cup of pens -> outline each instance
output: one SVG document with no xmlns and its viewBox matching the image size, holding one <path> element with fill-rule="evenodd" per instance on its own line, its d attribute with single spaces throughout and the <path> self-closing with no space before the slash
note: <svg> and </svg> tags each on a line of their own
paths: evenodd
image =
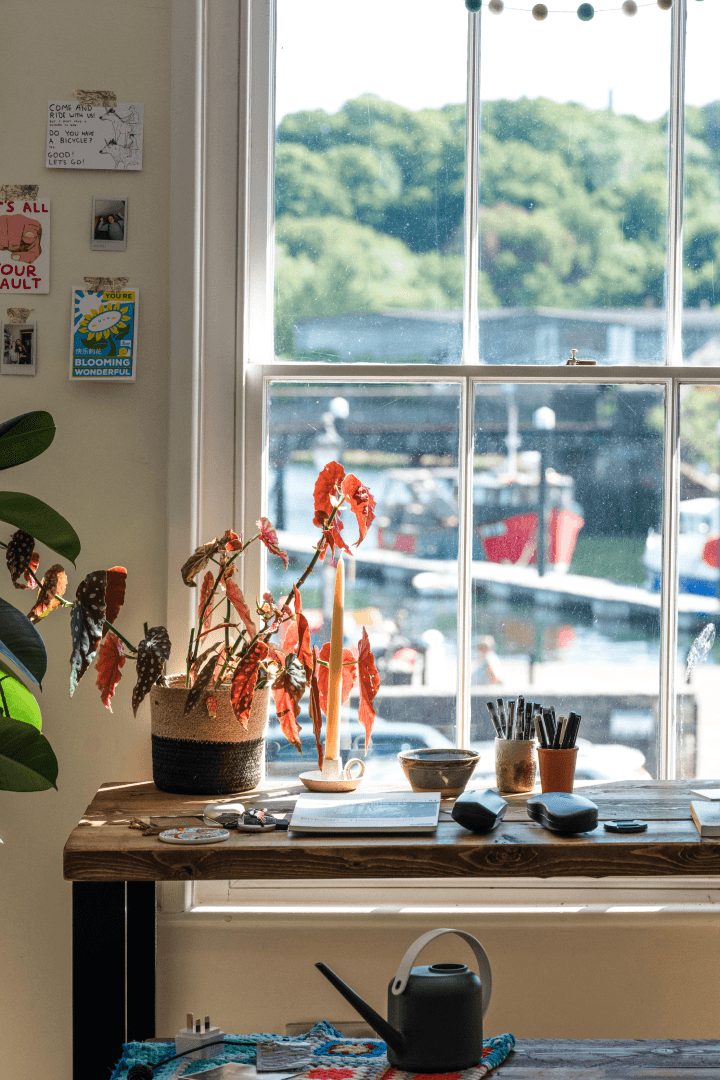
<svg viewBox="0 0 720 1080">
<path fill-rule="evenodd" d="M 487 705 L 496 734 L 495 745 L 495 758 L 496 780 L 498 791 L 513 794 L 529 792 L 533 790 L 537 774 L 538 763 L 532 719 L 533 704 L 520 697 L 515 701 L 510 699 L 507 703 L 501 698 L 497 698 L 497 703 L 490 701 Z"/>
<path fill-rule="evenodd" d="M 581 716 L 572 710 L 567 717 L 555 718 L 554 709 L 543 709 L 538 730 L 539 745 L 538 752 L 542 792 L 563 792 L 572 793 L 578 749 L 576 743 Z"/>
</svg>

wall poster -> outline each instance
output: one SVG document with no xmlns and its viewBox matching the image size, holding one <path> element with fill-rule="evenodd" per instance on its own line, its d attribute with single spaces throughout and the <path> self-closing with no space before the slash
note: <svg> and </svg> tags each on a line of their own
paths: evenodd
<svg viewBox="0 0 720 1080">
<path fill-rule="evenodd" d="M 143 122 L 143 105 L 135 103 L 118 103 L 113 106 L 92 106 L 73 101 L 56 102 L 50 101 L 48 109 L 46 164 L 48 168 L 96 169 L 126 171 L 142 169 Z"/>
<path fill-rule="evenodd" d="M 16 198 L 0 202 L 0 301 L 11 296 L 16 302 L 21 294 L 24 301 L 29 294 L 50 292 L 50 202 L 46 200 L 25 200 Z"/>
<path fill-rule="evenodd" d="M 70 378 L 74 381 L 87 379 L 121 382 L 134 382 L 136 374 L 137 325 L 138 290 L 130 289 L 107 291 L 96 291 L 77 287 L 73 292 Z"/>
</svg>

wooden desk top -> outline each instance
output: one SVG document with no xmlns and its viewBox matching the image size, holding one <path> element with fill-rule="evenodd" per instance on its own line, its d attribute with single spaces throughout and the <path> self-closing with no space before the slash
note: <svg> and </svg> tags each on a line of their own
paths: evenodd
<svg viewBox="0 0 720 1080">
<path fill-rule="evenodd" d="M 473 835 L 450 819 L 451 801 L 445 802 L 435 835 L 290 835 L 283 831 L 262 835 L 233 833 L 223 844 L 191 847 L 169 845 L 128 826 L 135 817 L 200 815 L 209 801 L 230 801 L 207 796 L 181 796 L 160 792 L 152 782 L 104 783 L 69 838 L 64 851 L 64 877 L 73 881 L 373 878 L 424 877 L 480 878 L 485 877 L 639 876 L 720 875 L 720 841 L 700 839 L 690 814 L 690 787 L 720 785 L 720 781 L 621 782 L 582 787 L 582 793 L 598 805 L 600 820 L 638 818 L 648 821 L 648 831 L 638 834 L 608 834 L 600 824 L 595 831 L 573 837 L 551 833 L 528 819 L 525 808 L 527 796 L 508 796 L 509 807 L 503 823 L 488 835 Z M 247 806 L 264 807 L 279 814 L 290 809 L 303 789 L 299 783 L 280 784 L 273 782 L 253 793 L 237 797 Z"/>
<path fill-rule="evenodd" d="M 503 1080 L 720 1080 L 720 1048 L 716 1041 L 672 1040 L 518 1040 L 516 1048 L 492 1075 Z"/>
</svg>

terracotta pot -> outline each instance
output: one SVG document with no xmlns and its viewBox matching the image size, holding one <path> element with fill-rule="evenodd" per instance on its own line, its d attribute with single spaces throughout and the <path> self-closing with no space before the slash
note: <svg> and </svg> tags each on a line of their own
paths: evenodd
<svg viewBox="0 0 720 1080">
<path fill-rule="evenodd" d="M 559 749 L 539 748 L 538 753 L 542 792 L 560 792 L 573 793 L 574 779 L 578 747 L 566 749 Z"/>
<path fill-rule="evenodd" d="M 164 791 L 180 794 L 225 795 L 252 790 L 265 778 L 265 736 L 271 691 L 269 687 L 255 691 L 246 731 L 238 722 L 232 709 L 229 688 L 206 692 L 197 706 L 185 717 L 183 712 L 189 691 L 184 684 L 184 676 L 173 676 L 168 679 L 169 687 L 153 686 L 150 692 L 153 776 L 156 786 Z M 206 700 L 211 694 L 217 698 L 216 716 L 208 715 Z"/>
</svg>

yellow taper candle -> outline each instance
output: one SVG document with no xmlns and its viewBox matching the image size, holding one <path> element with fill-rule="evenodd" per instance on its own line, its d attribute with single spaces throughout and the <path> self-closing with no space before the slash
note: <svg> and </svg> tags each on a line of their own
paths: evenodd
<svg viewBox="0 0 720 1080">
<path fill-rule="evenodd" d="M 334 595 L 329 668 L 328 702 L 326 726 L 325 758 L 331 760 L 340 758 L 340 713 L 342 680 L 344 597 L 344 561 L 340 557 L 336 571 Z"/>
</svg>

